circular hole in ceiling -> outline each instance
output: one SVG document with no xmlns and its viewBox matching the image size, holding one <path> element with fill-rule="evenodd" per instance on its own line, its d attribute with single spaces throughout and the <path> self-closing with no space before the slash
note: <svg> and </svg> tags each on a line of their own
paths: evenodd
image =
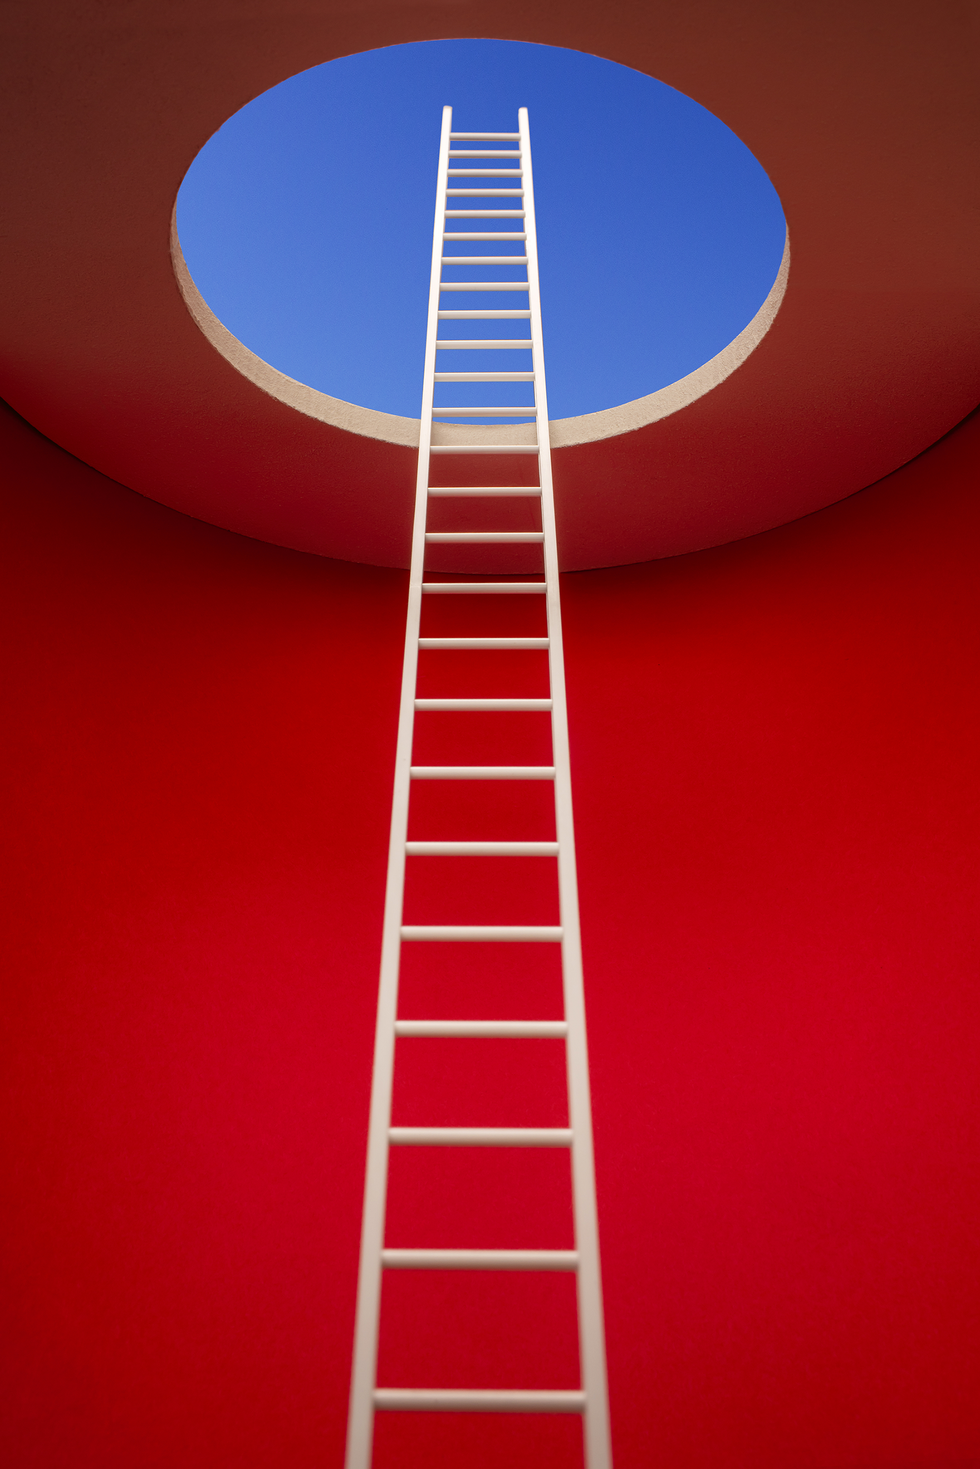
<svg viewBox="0 0 980 1469">
<path fill-rule="evenodd" d="M 560 48 L 494 40 L 454 40 L 400 45 L 337 59 L 293 76 L 255 99 L 230 118 L 198 153 L 180 188 L 175 219 L 184 260 L 198 290 L 217 319 L 256 356 L 296 381 L 360 407 L 417 418 L 420 404 L 436 170 L 442 105 L 454 105 L 453 131 L 516 131 L 518 106 L 528 106 L 532 140 L 550 417 L 561 418 L 596 412 L 654 393 L 695 371 L 726 348 L 756 316 L 774 287 L 787 240 L 779 197 L 758 160 L 724 123 L 689 97 L 643 73 L 595 56 Z"/>
</svg>

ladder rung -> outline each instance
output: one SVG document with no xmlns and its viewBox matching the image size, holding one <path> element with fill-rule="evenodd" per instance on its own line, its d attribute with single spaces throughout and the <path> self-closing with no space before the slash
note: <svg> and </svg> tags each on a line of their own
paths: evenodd
<svg viewBox="0 0 980 1469">
<path fill-rule="evenodd" d="M 450 132 L 450 141 L 502 140 L 520 140 L 520 132 L 496 133 L 484 132 L 480 133 Z"/>
<path fill-rule="evenodd" d="M 521 766 L 517 765 L 485 766 L 410 766 L 411 779 L 422 780 L 553 780 L 555 776 L 555 766 Z"/>
<path fill-rule="evenodd" d="M 385 1248 L 382 1253 L 382 1266 L 391 1269 L 519 1270 L 524 1271 L 575 1271 L 578 1267 L 578 1253 L 573 1250 L 462 1249 L 413 1249 Z"/>
<path fill-rule="evenodd" d="M 392 1145 L 429 1146 L 548 1147 L 570 1147 L 572 1143 L 572 1130 L 567 1128 L 423 1127 L 392 1127 L 388 1129 L 389 1141 Z"/>
<path fill-rule="evenodd" d="M 496 177 L 519 178 L 523 176 L 523 168 L 482 168 L 474 166 L 447 169 L 448 177 L 466 176 L 471 177 Z"/>
<path fill-rule="evenodd" d="M 496 232 L 444 232 L 443 240 L 464 241 L 526 240 L 525 232 Z M 489 258 L 469 257 L 450 257 L 442 257 L 450 263 L 489 263 Z M 510 264 L 526 262 L 527 257 L 508 256 L 500 258 L 502 262 Z"/>
<path fill-rule="evenodd" d="M 530 309 L 516 309 L 512 310 L 439 310 L 437 319 L 444 320 L 490 320 L 513 319 L 530 320 Z"/>
<path fill-rule="evenodd" d="M 376 1388 L 373 1394 L 374 1407 L 379 1411 L 470 1412 L 584 1413 L 586 1405 L 585 1393 L 579 1390 L 494 1390 L 410 1389 Z"/>
<path fill-rule="evenodd" d="M 422 1021 L 400 1020 L 395 1022 L 395 1034 L 400 1037 L 441 1038 L 539 1038 L 562 1039 L 567 1036 L 568 1026 L 566 1021 Z"/>
<path fill-rule="evenodd" d="M 444 350 L 522 350 L 531 351 L 533 347 L 533 337 L 523 338 L 496 338 L 492 337 L 472 339 L 437 338 L 435 345 L 437 351 Z"/>
<path fill-rule="evenodd" d="M 459 594 L 491 595 L 506 594 L 544 594 L 547 590 L 546 581 L 532 582 L 422 582 L 422 593 L 454 595 Z"/>
<path fill-rule="evenodd" d="M 535 417 L 538 409 L 534 406 L 503 405 L 486 407 L 462 405 L 451 406 L 434 406 L 432 410 L 433 417 L 459 416 L 482 417 Z"/>
<path fill-rule="evenodd" d="M 518 1412 L 541 1413 L 584 1413 L 586 1404 L 585 1393 L 579 1390 L 517 1390 L 383 1389 L 374 1389 L 373 1400 L 376 1410 L 401 1411 Z"/>
<path fill-rule="evenodd" d="M 473 210 L 447 209 L 444 216 L 448 219 L 506 219 L 525 218 L 525 210 L 487 210 L 479 209 Z"/>
<path fill-rule="evenodd" d="M 485 711 L 494 710 L 503 711 L 546 712 L 552 710 L 552 699 L 546 698 L 415 698 L 415 710 L 426 711 Z"/>
<path fill-rule="evenodd" d="M 470 444 L 459 444 L 455 445 L 430 445 L 430 454 L 530 454 L 537 455 L 539 451 L 539 445 L 489 444 L 474 445 Z"/>
<path fill-rule="evenodd" d="M 520 150 L 502 150 L 498 149 L 482 150 L 457 150 L 449 149 L 447 157 L 451 160 L 464 157 L 483 158 L 498 157 L 508 159 L 520 159 Z"/>
<path fill-rule="evenodd" d="M 512 383 L 525 382 L 534 382 L 535 375 L 533 370 L 513 372 L 478 372 L 474 373 L 458 372 L 434 372 L 433 377 L 434 383 L 447 382 L 487 383 L 494 382 Z"/>
<path fill-rule="evenodd" d="M 406 846 L 406 855 L 541 856 L 557 856 L 559 848 L 558 842 L 512 841 L 407 841 Z"/>
<path fill-rule="evenodd" d="M 436 350 L 532 350 L 533 340 L 529 337 L 518 339 L 488 338 L 480 339 L 437 339 L 435 344 Z"/>
<path fill-rule="evenodd" d="M 524 192 L 522 188 L 511 189 L 497 188 L 465 187 L 467 188 L 447 188 L 447 196 L 484 197 L 523 197 Z M 466 170 L 456 170 L 457 173 L 464 173 Z"/>
<path fill-rule="evenodd" d="M 529 282 L 443 282 L 440 286 L 440 291 L 456 291 L 493 292 L 497 291 L 528 292 L 529 288 Z"/>
<path fill-rule="evenodd" d="M 514 925 L 403 925 L 400 930 L 402 941 L 414 942 L 561 942 L 563 933 L 561 926 Z"/>
<path fill-rule="evenodd" d="M 428 495 L 436 497 L 541 497 L 541 487 L 481 487 L 477 486 L 435 487 L 429 486 Z"/>
<path fill-rule="evenodd" d="M 426 543 L 441 544 L 528 544 L 544 542 L 543 532 L 523 531 L 519 532 L 426 532 L 425 537 Z"/>
<path fill-rule="evenodd" d="M 442 263 L 455 265 L 470 264 L 501 264 L 508 265 L 527 264 L 527 255 L 482 256 L 442 255 Z M 524 236 L 494 234 L 484 236 L 460 235 L 456 234 L 445 238 L 464 239 L 524 238 Z"/>
<path fill-rule="evenodd" d="M 550 638 L 518 637 L 419 637 L 419 649 L 502 650 L 547 650 L 550 646 Z"/>
</svg>

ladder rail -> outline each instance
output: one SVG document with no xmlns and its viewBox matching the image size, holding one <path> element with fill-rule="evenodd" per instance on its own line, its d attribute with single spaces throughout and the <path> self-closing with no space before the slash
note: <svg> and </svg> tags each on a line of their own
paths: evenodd
<svg viewBox="0 0 980 1469">
<path fill-rule="evenodd" d="M 452 109 L 443 108 L 434 222 L 422 410 L 408 604 L 395 767 L 370 1112 L 346 1458 L 347 1469 L 371 1469 L 375 1400 L 374 1396 L 379 1325 L 388 1163 L 388 1134 L 392 1094 L 408 812 L 424 557 L 432 409 L 449 147 Z"/>
<path fill-rule="evenodd" d="M 566 1041 L 569 1113 L 572 1135 L 572 1180 L 576 1248 L 579 1258 L 577 1297 L 584 1413 L 586 1469 L 612 1469 L 605 1348 L 583 973 L 575 851 L 555 511 L 543 344 L 532 162 L 527 108 L 520 108 L 519 125 L 526 194 L 526 226 L 533 368 L 538 411 L 539 473 L 544 549 L 552 708 L 552 725 L 564 1004 L 568 1029 Z"/>
</svg>

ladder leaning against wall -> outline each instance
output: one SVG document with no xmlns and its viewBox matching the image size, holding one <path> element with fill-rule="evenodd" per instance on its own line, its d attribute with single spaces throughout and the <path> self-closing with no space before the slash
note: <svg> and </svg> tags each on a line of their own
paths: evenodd
<svg viewBox="0 0 980 1469">
<path fill-rule="evenodd" d="M 590 1098 L 571 795 L 555 520 L 542 336 L 532 172 L 527 110 L 521 108 L 518 133 L 452 133 L 452 108 L 443 111 L 438 172 L 413 541 L 385 906 L 347 1445 L 347 1469 L 370 1469 L 375 1411 L 573 1413 L 582 1415 L 585 1469 L 610 1469 L 611 1461 Z M 576 1275 L 580 1388 L 568 1390 L 403 1388 L 378 1386 L 377 1366 L 383 1272 L 391 1270 L 568 1271 Z M 557 1148 L 570 1150 L 574 1249 L 530 1249 L 406 1248 L 385 1245 L 389 1149 L 408 1146 Z M 396 1041 L 422 1037 L 546 1037 L 565 1040 L 569 1127 L 539 1128 L 391 1126 Z M 564 1015 L 560 1020 L 408 1020 L 399 1018 L 398 989 L 402 945 L 447 942 L 489 943 L 539 942 L 560 945 Z M 557 864 L 559 922 L 557 926 L 405 925 L 403 915 L 406 862 L 436 856 L 459 858 L 548 856 Z M 554 786 L 555 841 L 409 841 L 409 793 L 417 780 L 548 781 Z M 550 711 L 552 765 L 413 766 L 414 715 L 418 711 Z M 547 699 L 417 697 L 419 650 L 532 649 L 547 651 L 550 688 Z M 542 596 L 546 609 L 546 637 L 420 637 L 424 598 L 469 595 Z M 544 573 L 530 580 L 426 580 L 426 550 L 432 544 L 515 543 L 541 545 Z M 532 497 L 540 503 L 540 531 L 427 531 L 433 498 L 499 500 L 509 496 Z M 430 461 L 439 453 L 535 455 L 537 486 L 430 486 Z M 534 419 L 537 443 L 433 443 L 434 417 Z M 534 407 L 433 407 L 436 383 L 502 382 L 532 384 Z M 515 372 L 438 372 L 437 352 L 497 349 L 530 353 L 530 370 Z M 530 338 L 446 339 L 438 336 L 440 320 L 527 320 Z M 470 293 L 527 292 L 528 308 L 463 311 L 440 308 L 443 292 L 464 290 Z M 446 265 L 526 267 L 525 282 L 442 281 Z M 447 241 L 524 241 L 524 255 L 445 255 Z M 447 208 L 447 197 L 490 198 L 518 207 Z M 503 227 L 458 229 L 455 220 L 500 220 Z M 463 188 L 448 186 L 460 176 L 474 181 Z M 488 177 L 507 187 L 480 187 Z"/>
</svg>

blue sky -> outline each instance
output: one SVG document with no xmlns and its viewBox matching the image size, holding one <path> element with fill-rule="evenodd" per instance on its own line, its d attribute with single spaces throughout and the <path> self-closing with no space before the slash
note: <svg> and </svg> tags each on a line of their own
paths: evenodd
<svg viewBox="0 0 980 1469">
<path fill-rule="evenodd" d="M 550 417 L 558 418 L 610 407 L 672 383 L 716 354 L 750 321 L 772 286 L 784 247 L 785 224 L 778 196 L 759 162 L 723 123 L 688 97 L 642 73 L 584 53 L 516 42 L 459 40 L 392 47 L 335 60 L 291 78 L 247 104 L 210 139 L 189 169 L 178 195 L 177 227 L 190 273 L 216 316 L 253 352 L 292 377 L 349 402 L 413 417 L 419 412 L 437 155 L 443 104 L 454 105 L 454 131 L 516 131 L 518 106 L 528 106 L 533 153 Z M 508 269 L 457 269 L 456 279 L 507 279 Z M 494 367 L 525 366 L 496 353 Z M 497 247 L 473 245 L 471 253 L 497 253 Z M 452 305 L 484 304 L 457 296 Z"/>
</svg>

